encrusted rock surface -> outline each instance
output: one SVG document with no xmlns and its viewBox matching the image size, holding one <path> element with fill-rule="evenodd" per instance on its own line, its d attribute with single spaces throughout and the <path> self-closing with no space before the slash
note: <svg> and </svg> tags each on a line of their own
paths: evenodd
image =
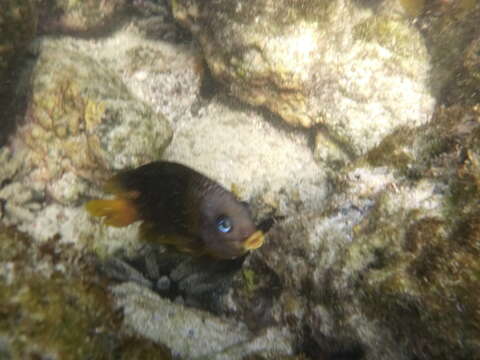
<svg viewBox="0 0 480 360">
<path fill-rule="evenodd" d="M 460 95 L 471 92 L 472 88 L 467 85 L 471 80 L 471 75 L 460 75 L 463 67 L 465 59 L 469 57 L 467 48 L 473 45 L 472 40 L 479 37 L 478 22 L 480 15 L 480 4 L 474 0 L 444 1 L 435 0 L 424 4 L 422 15 L 418 20 L 418 26 L 421 30 L 426 40 L 431 57 L 432 68 L 431 79 L 431 85 L 436 92 L 444 90 L 437 85 L 449 84 L 441 94 L 451 103 L 455 103 Z"/>
<path fill-rule="evenodd" d="M 18 92 L 27 92 L 28 106 L 20 127 L 0 153 L 0 356 L 83 359 L 86 355 L 101 358 L 170 358 L 163 345 L 181 359 L 243 359 L 276 360 L 335 359 L 372 360 L 477 359 L 480 352 L 479 265 L 480 108 L 478 102 L 478 33 L 470 30 L 479 5 L 471 5 L 471 13 L 459 12 L 468 1 L 462 0 L 448 18 L 448 1 L 429 1 L 404 11 L 396 1 L 333 1 L 271 2 L 263 0 L 234 3 L 225 0 L 211 1 L 208 8 L 196 0 L 171 2 L 174 15 L 192 30 L 203 52 L 172 24 L 163 2 L 143 1 L 132 4 L 143 13 L 106 37 L 88 39 L 62 36 L 46 36 L 37 40 L 32 48 L 31 68 L 25 70 Z M 107 228 L 84 212 L 83 201 L 101 195 L 101 180 L 120 169 L 160 158 L 182 162 L 206 173 L 249 202 L 256 220 L 274 219 L 264 246 L 247 257 L 223 263 L 196 259 L 137 241 L 137 224 L 124 229 Z M 203 54 L 213 76 L 243 100 L 261 99 L 270 110 L 313 129 L 295 129 L 223 95 L 204 67 Z M 458 53 L 441 58 L 442 36 L 447 41 L 457 40 Z M 432 119 L 433 97 L 441 91 L 441 95 Z M 151 34 L 159 25 L 163 32 L 156 37 Z M 430 65 L 426 47 L 436 60 Z M 312 103 L 314 94 L 325 103 Z M 421 29 L 427 42 L 419 35 L 416 26 Z M 84 6 L 99 6 L 94 0 Z M 443 29 L 436 38 L 433 29 Z"/>
<path fill-rule="evenodd" d="M 480 236 L 478 221 L 480 165 L 480 109 L 456 107 L 440 110 L 431 124 L 416 131 L 395 134 L 334 181 L 339 190 L 323 213 L 298 216 L 278 225 L 271 235 L 271 240 L 258 253 L 268 266 L 276 272 L 286 288 L 279 300 L 283 310 L 278 313 L 272 310 L 272 317 L 285 316 L 306 320 L 320 349 L 330 355 L 354 354 L 353 358 L 384 359 L 407 359 L 413 356 L 420 359 L 476 358 L 480 348 L 479 307 L 478 298 Z"/>
<path fill-rule="evenodd" d="M 171 1 L 172 11 L 177 20 L 189 28 L 200 43 L 212 75 L 234 95 L 251 104 L 265 106 L 291 124 L 309 127 L 317 125 L 339 148 L 331 151 L 325 159 L 357 156 L 369 150 L 399 126 L 415 127 L 426 122 L 432 113 L 435 102 L 430 87 L 430 60 L 425 43 L 419 31 L 404 17 L 398 15 L 395 11 L 374 13 L 370 6 L 364 6 L 356 1 L 341 0 L 331 1 L 313 0 L 294 3 L 287 1 L 255 0 L 240 3 L 229 0 L 207 3 L 200 1 Z"/>
<path fill-rule="evenodd" d="M 2 10 L 0 16 L 0 80 L 4 79 L 7 70 L 11 65 L 12 60 L 22 52 L 33 38 L 35 34 L 37 18 L 33 2 L 32 0 L 5 0 L 2 4 Z"/>
<path fill-rule="evenodd" d="M 123 309 L 125 319 L 123 323 L 132 328 L 136 333 L 154 341 L 166 345 L 171 349 L 174 356 L 179 356 L 184 359 L 242 359 L 250 355 L 267 354 L 263 359 L 276 359 L 280 356 L 292 354 L 291 336 L 288 332 L 277 329 L 267 329 L 261 334 L 254 335 L 248 331 L 245 325 L 231 320 L 218 318 L 206 312 L 189 308 L 160 297 L 146 288 L 132 283 L 126 283 L 113 288 L 117 306 Z"/>
<path fill-rule="evenodd" d="M 19 359 L 38 358 L 79 360 L 87 358 L 108 359 L 138 359 L 153 358 L 161 360 L 171 359 L 168 352 L 160 346 L 148 340 L 132 337 L 121 325 L 121 319 L 115 310 L 108 291 L 106 280 L 96 275 L 91 256 L 85 253 L 81 253 L 71 245 L 59 244 L 55 238 L 45 242 L 38 242 L 13 229 L 0 224 L 0 359 Z"/>
<path fill-rule="evenodd" d="M 114 171 L 129 167 L 134 167 L 159 157 L 171 140 L 172 131 L 166 120 L 160 115 L 153 112 L 148 106 L 132 96 L 119 78 L 106 67 L 84 54 L 57 46 L 50 46 L 47 41 L 40 44 L 40 55 L 33 68 L 31 89 L 33 93 L 29 102 L 25 123 L 19 130 L 18 140 L 25 144 L 30 150 L 24 160 L 32 165 L 31 180 L 38 185 L 43 182 L 49 195 L 63 203 L 74 203 L 86 190 L 85 180 L 92 182 L 104 181 Z"/>
<path fill-rule="evenodd" d="M 33 39 L 36 33 L 37 16 L 34 5 L 33 0 L 6 0 L 1 3 L 0 20 L 0 116 L 2 120 L 0 122 L 0 147 L 5 143 L 10 132 L 14 129 L 15 121 L 14 112 L 17 99 L 15 95 L 15 81 L 17 77 L 16 71 L 22 62 L 29 42 Z"/>
<path fill-rule="evenodd" d="M 129 8 L 129 1 L 125 0 L 90 0 L 86 1 L 56 0 L 37 0 L 39 4 L 40 20 L 40 29 L 42 32 L 55 33 L 63 33 L 85 35 L 91 35 L 97 33 L 103 33 L 107 31 L 122 19 L 122 17 Z"/>
</svg>

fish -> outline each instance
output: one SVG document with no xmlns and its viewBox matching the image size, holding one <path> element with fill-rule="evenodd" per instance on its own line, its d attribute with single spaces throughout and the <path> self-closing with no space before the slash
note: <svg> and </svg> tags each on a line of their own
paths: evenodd
<svg viewBox="0 0 480 360">
<path fill-rule="evenodd" d="M 121 171 L 107 182 L 104 191 L 114 195 L 113 199 L 96 199 L 88 201 L 85 206 L 88 213 L 95 217 L 100 217 L 106 226 L 125 227 L 140 220 L 140 238 L 145 241 L 165 245 L 177 251 L 197 256 L 206 256 L 218 259 L 234 259 L 262 246 L 264 242 L 264 231 L 257 228 L 247 205 L 236 198 L 234 194 L 210 178 L 191 168 L 176 162 L 162 161 L 155 161 L 130 170 Z"/>
</svg>

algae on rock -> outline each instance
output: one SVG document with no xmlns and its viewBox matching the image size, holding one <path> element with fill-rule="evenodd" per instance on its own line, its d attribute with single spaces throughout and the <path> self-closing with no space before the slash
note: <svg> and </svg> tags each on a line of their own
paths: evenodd
<svg viewBox="0 0 480 360">
<path fill-rule="evenodd" d="M 146 162 L 158 159 L 171 140 L 172 131 L 166 119 L 152 111 L 147 105 L 136 99 L 130 94 L 119 78 L 94 60 L 81 53 L 49 45 L 47 40 L 40 44 L 40 55 L 33 70 L 32 79 L 32 93 L 28 106 L 25 125 L 20 128 L 18 138 L 30 149 L 26 160 L 32 168 L 31 178 L 37 183 L 44 183 L 49 194 L 58 201 L 73 204 L 85 191 L 83 183 L 85 180 L 97 183 L 111 175 L 112 171 L 138 166 Z"/>
<path fill-rule="evenodd" d="M 6 72 L 11 65 L 12 61 L 22 53 L 35 35 L 37 19 L 33 0 L 6 0 L 2 2 L 2 10 L 0 13 L 0 81 L 4 79 Z"/>
<path fill-rule="evenodd" d="M 430 61 L 426 46 L 418 30 L 406 19 L 392 11 L 376 14 L 368 7 L 361 6 L 357 1 L 343 0 L 330 1 L 316 0 L 302 1 L 294 4 L 288 1 L 252 0 L 239 4 L 231 0 L 223 0 L 207 5 L 203 1 L 171 1 L 174 17 L 191 30 L 201 45 L 210 71 L 233 95 L 250 104 L 264 106 L 291 124 L 309 127 L 320 125 L 319 131 L 325 132 L 337 145 L 338 149 L 325 155 L 329 157 L 336 152 L 345 152 L 349 157 L 363 154 L 376 145 L 386 136 L 400 126 L 416 127 L 426 122 L 431 116 L 435 102 L 430 87 Z M 335 155 L 340 160 L 346 155 Z M 321 158 L 324 152 L 319 152 L 317 157 Z"/>
<path fill-rule="evenodd" d="M 480 193 L 480 107 L 461 104 L 447 108 L 440 106 L 431 122 L 415 130 L 400 130 L 388 137 L 375 148 L 343 170 L 331 174 L 332 195 L 323 211 L 301 212 L 279 223 L 273 228 L 265 245 L 252 255 L 253 264 L 264 264 L 279 277 L 280 293 L 264 311 L 272 319 L 287 319 L 293 333 L 308 341 L 313 348 L 303 347 L 309 357 L 319 353 L 326 357 L 350 356 L 355 359 L 365 358 L 372 359 L 476 359 L 480 349 L 479 305 L 480 241 L 479 213 Z M 236 308 L 245 309 L 248 297 L 235 296 Z M 254 301 L 259 304 L 267 297 L 259 293 Z M 260 267 L 256 265 L 249 271 L 259 271 Z M 244 291 L 249 292 L 250 281 Z"/>
<path fill-rule="evenodd" d="M 40 14 L 40 29 L 42 32 L 55 33 L 80 34 L 84 35 L 105 32 L 121 20 L 129 5 L 127 0 L 91 0 L 87 1 L 71 0 L 36 0 L 44 2 L 39 6 Z"/>
<path fill-rule="evenodd" d="M 60 245 L 55 238 L 39 244 L 14 229 L 0 226 L 0 343 L 0 355 L 13 359 L 40 358 L 78 360 L 87 358 L 104 359 L 140 359 L 144 356 L 154 356 L 159 359 L 166 360 L 170 359 L 168 352 L 162 347 L 147 340 L 134 339 L 122 327 L 122 318 L 112 308 L 111 297 L 107 292 L 107 282 L 95 273 L 93 258 L 69 245 Z M 130 349 L 133 344 L 136 349 Z"/>
</svg>

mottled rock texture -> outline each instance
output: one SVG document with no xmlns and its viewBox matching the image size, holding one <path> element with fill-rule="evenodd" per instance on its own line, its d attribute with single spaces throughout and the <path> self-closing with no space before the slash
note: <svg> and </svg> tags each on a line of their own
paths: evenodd
<svg viewBox="0 0 480 360">
<path fill-rule="evenodd" d="M 323 359 L 378 360 L 477 359 L 479 352 L 479 212 L 480 146 L 477 66 L 478 34 L 471 16 L 479 10 L 474 3 L 468 12 L 458 12 L 467 2 L 427 1 L 405 11 L 397 1 L 263 1 L 226 2 L 171 1 L 173 13 L 197 38 L 213 76 L 243 100 L 266 106 L 289 121 L 312 128 L 298 130 L 214 91 L 203 96 L 208 75 L 198 48 L 168 23 L 165 28 L 177 34 L 163 42 L 151 32 L 161 22 L 163 3 L 147 0 L 133 4 L 144 9 L 141 25 L 138 18 L 110 36 L 93 39 L 54 36 L 41 38 L 32 49 L 32 69 L 18 90 L 29 90 L 27 115 L 7 146 L 0 149 L 0 216 L 2 224 L 13 224 L 30 235 L 0 226 L 0 357 L 81 358 L 151 358 L 161 353 L 161 344 L 187 359 L 200 354 L 205 359 Z M 192 259 L 176 261 L 171 253 L 138 242 L 137 224 L 124 229 L 106 228 L 86 214 L 82 206 L 85 199 L 101 195 L 100 181 L 121 168 L 160 158 L 182 162 L 206 173 L 249 202 L 256 221 L 273 216 L 276 220 L 263 247 L 232 268 L 199 265 Z M 440 93 L 444 105 L 438 104 L 431 120 L 432 94 Z M 111 309 L 124 311 L 124 323 Z M 137 283 L 106 284 L 104 274 L 112 281 Z M 457 51 L 441 55 L 451 44 Z M 171 133 L 176 135 L 163 153 Z M 150 9 L 155 22 L 147 21 Z M 430 65 L 427 50 L 435 60 Z"/>
<path fill-rule="evenodd" d="M 0 358 L 12 360 L 38 358 L 77 360 L 89 358 L 102 359 L 154 359 L 167 360 L 171 357 L 162 347 L 147 340 L 133 337 L 122 327 L 121 317 L 115 312 L 106 288 L 108 283 L 95 272 L 93 258 L 84 253 L 79 253 L 72 245 L 58 244 L 55 238 L 40 244 L 14 229 L 0 226 Z"/>
<path fill-rule="evenodd" d="M 91 35 L 100 33 L 104 33 L 120 22 L 128 7 L 129 1 L 123 0 L 35 0 L 38 4 L 40 16 L 40 31 L 51 33 L 64 33 L 80 35 Z"/>
<path fill-rule="evenodd" d="M 431 85 L 436 91 L 440 91 L 443 98 L 450 103 L 455 103 L 462 94 L 472 89 L 472 78 L 469 74 L 469 65 L 464 61 L 471 56 L 468 48 L 475 45 L 471 41 L 479 37 L 478 20 L 480 16 L 480 2 L 473 0 L 445 1 L 437 0 L 426 2 L 421 15 L 418 19 L 418 26 L 422 31 L 429 49 L 433 70 L 431 74 Z M 443 84 L 448 84 L 448 86 L 437 88 Z"/>
<path fill-rule="evenodd" d="M 0 146 L 4 144 L 10 132 L 14 129 L 15 121 L 14 114 L 16 98 L 14 94 L 15 90 L 16 71 L 21 64 L 24 57 L 26 48 L 35 35 L 36 31 L 37 17 L 33 1 L 29 0 L 6 0 L 2 1 L 0 13 L 0 119 Z"/>
<path fill-rule="evenodd" d="M 25 123 L 19 131 L 19 141 L 30 149 L 25 160 L 30 163 L 33 170 L 31 174 L 32 181 L 44 183 L 48 193 L 58 201 L 66 203 L 78 201 L 78 196 L 85 192 L 84 180 L 95 182 L 104 181 L 113 171 L 136 166 L 159 158 L 171 139 L 172 131 L 166 120 L 160 115 L 153 112 L 148 106 L 132 96 L 118 77 L 107 68 L 82 53 L 56 47 L 48 46 L 48 42 L 40 44 L 40 55 L 33 69 L 31 86 L 32 95 L 28 105 Z"/>
<path fill-rule="evenodd" d="M 306 335 L 313 337 L 320 350 L 331 356 L 352 354 L 353 358 L 384 359 L 452 359 L 478 358 L 480 343 L 478 288 L 480 269 L 480 237 L 478 204 L 480 200 L 480 107 L 473 108 L 457 106 L 439 110 L 431 123 L 417 131 L 398 131 L 334 181 L 337 193 L 322 214 L 300 215 L 278 226 L 271 235 L 272 239 L 258 252 L 266 264 L 278 274 L 285 289 L 279 298 L 283 308 L 281 315 L 300 322 L 299 328 L 308 324 Z M 280 315 L 275 310 L 271 310 L 273 318 Z"/>
<path fill-rule="evenodd" d="M 127 283 L 113 288 L 117 306 L 123 309 L 126 324 L 134 329 L 138 333 L 153 341 L 165 344 L 171 349 L 174 356 L 179 356 L 183 359 L 223 359 L 240 360 L 248 356 L 262 356 L 261 359 L 276 359 L 283 355 L 290 355 L 292 351 L 288 332 L 283 332 L 278 329 L 266 329 L 263 334 L 254 334 L 248 331 L 244 324 L 229 320 L 216 317 L 208 313 L 183 306 L 161 298 L 147 289 L 132 283 Z"/>
<path fill-rule="evenodd" d="M 21 52 L 24 51 L 29 42 L 32 40 L 35 34 L 37 20 L 36 19 L 36 12 L 34 6 L 33 1 L 29 0 L 5 0 L 2 4 L 2 10 L 0 14 L 0 82 L 4 79 L 7 70 L 16 56 L 20 56 Z"/>
<path fill-rule="evenodd" d="M 371 8 L 357 1 L 339 0 L 334 1 L 308 0 L 294 3 L 287 1 L 254 0 L 239 2 L 228 0 L 210 2 L 170 1 L 175 18 L 190 29 L 201 45 L 206 61 L 213 76 L 227 87 L 232 94 L 251 104 L 265 106 L 291 124 L 309 127 L 318 126 L 338 149 L 317 156 L 327 160 L 364 154 L 399 126 L 414 127 L 426 122 L 432 113 L 435 102 L 430 87 L 430 59 L 422 35 L 409 21 L 394 11 L 374 13 Z"/>
</svg>

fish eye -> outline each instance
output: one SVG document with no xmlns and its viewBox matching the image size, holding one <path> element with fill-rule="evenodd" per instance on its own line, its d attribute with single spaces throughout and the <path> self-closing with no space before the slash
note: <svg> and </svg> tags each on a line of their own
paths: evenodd
<svg viewBox="0 0 480 360">
<path fill-rule="evenodd" d="M 227 216 L 221 215 L 223 216 L 219 216 L 216 221 L 217 230 L 223 233 L 227 233 L 231 231 L 233 227 L 233 225 L 231 219 Z"/>
</svg>

